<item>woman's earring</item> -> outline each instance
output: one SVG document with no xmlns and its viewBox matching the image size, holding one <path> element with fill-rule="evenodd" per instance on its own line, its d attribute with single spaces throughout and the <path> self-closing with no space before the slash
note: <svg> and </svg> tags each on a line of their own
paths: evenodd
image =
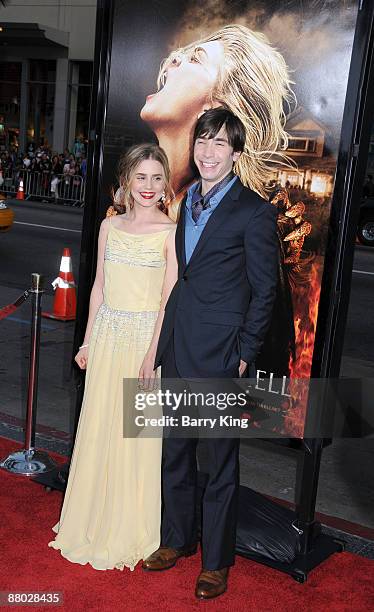
<svg viewBox="0 0 374 612">
<path fill-rule="evenodd" d="M 163 191 L 160 198 L 160 201 L 164 204 L 166 200 L 166 195 L 165 191 Z"/>
</svg>

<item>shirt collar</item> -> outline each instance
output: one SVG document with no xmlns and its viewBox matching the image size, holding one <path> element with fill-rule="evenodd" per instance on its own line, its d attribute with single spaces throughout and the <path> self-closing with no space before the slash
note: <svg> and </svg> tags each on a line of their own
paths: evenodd
<svg viewBox="0 0 374 612">
<path fill-rule="evenodd" d="M 220 181 L 215 185 L 203 196 L 205 201 L 209 202 L 210 198 L 218 194 L 221 190 L 225 188 L 232 179 L 236 177 L 235 172 L 231 171 Z M 188 200 L 192 200 L 193 197 L 196 192 L 201 191 L 201 178 L 199 180 L 192 184 L 187 191 Z"/>
</svg>

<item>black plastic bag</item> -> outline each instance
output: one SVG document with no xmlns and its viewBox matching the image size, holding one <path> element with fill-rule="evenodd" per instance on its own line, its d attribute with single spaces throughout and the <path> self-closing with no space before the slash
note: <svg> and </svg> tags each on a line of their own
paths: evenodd
<svg viewBox="0 0 374 612">
<path fill-rule="evenodd" d="M 278 562 L 291 563 L 300 550 L 300 532 L 295 528 L 296 516 L 293 511 L 272 501 L 251 489 L 241 486 L 239 490 L 238 518 L 237 529 L 236 552 L 245 556 L 255 554 Z"/>
</svg>

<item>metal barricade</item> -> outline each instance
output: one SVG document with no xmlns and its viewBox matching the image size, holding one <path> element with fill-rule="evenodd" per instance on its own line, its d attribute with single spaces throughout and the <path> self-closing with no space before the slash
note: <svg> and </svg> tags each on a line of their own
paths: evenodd
<svg viewBox="0 0 374 612">
<path fill-rule="evenodd" d="M 22 179 L 25 195 L 25 199 L 34 199 L 49 202 L 54 202 L 79 206 L 83 206 L 85 193 L 85 180 L 82 176 L 78 175 L 61 174 L 57 175 L 48 171 L 36 171 L 24 169 L 16 170 L 3 170 L 3 183 L 0 187 L 0 191 L 9 196 L 16 196 L 20 182 Z"/>
<path fill-rule="evenodd" d="M 13 194 L 14 190 L 13 185 L 13 172 L 6 169 L 2 169 L 2 176 L 3 180 L 2 184 L 0 188 L 3 193 L 7 195 L 9 194 L 9 195 Z"/>
<path fill-rule="evenodd" d="M 27 183 L 28 179 L 28 171 L 25 169 L 12 170 L 6 169 L 2 170 L 3 182 L 0 187 L 0 191 L 7 195 L 11 196 L 15 196 L 18 190 L 20 180 L 23 180 L 24 190 L 26 191 L 25 187 Z"/>
<path fill-rule="evenodd" d="M 83 204 L 84 200 L 85 182 L 83 178 L 79 175 L 72 175 L 67 174 L 63 175 L 54 175 L 52 188 L 54 195 L 54 199 L 59 200 L 77 205 L 79 204 Z"/>
</svg>

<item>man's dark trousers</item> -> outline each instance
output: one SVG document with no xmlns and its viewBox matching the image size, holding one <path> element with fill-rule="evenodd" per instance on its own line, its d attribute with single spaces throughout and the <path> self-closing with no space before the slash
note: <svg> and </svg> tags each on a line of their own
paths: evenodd
<svg viewBox="0 0 374 612">
<path fill-rule="evenodd" d="M 206 438 L 205 442 L 209 460 L 209 476 L 203 498 L 202 509 L 202 564 L 204 569 L 214 570 L 233 565 L 235 552 L 237 505 L 239 478 L 239 439 Z M 199 438 L 178 438 L 166 437 L 163 442 L 163 500 L 164 504 L 161 541 L 163 546 L 179 549 L 191 548 L 197 541 L 196 506 L 197 478 L 197 468 L 196 449 Z M 176 379 L 180 378 L 176 367 L 172 335 L 162 359 L 162 378 Z"/>
</svg>

